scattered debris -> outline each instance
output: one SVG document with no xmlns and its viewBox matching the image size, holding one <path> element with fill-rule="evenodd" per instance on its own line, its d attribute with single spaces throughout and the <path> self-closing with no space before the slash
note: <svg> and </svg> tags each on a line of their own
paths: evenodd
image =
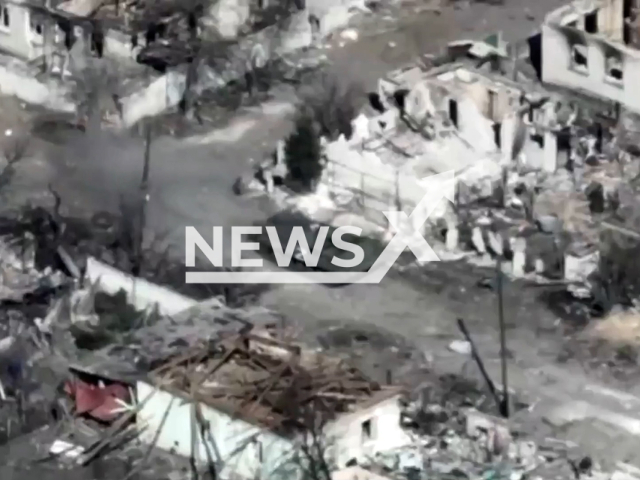
<svg viewBox="0 0 640 480">
<path fill-rule="evenodd" d="M 113 383 L 107 386 L 100 382 L 96 385 L 87 383 L 77 379 L 69 381 L 65 383 L 65 392 L 72 397 L 75 403 L 75 407 L 74 411 L 76 415 L 87 415 L 94 419 L 104 422 L 113 422 L 124 411 L 126 411 L 126 406 L 131 403 L 130 391 L 128 387 L 118 383 Z"/>
<path fill-rule="evenodd" d="M 470 342 L 458 340 L 453 340 L 449 345 L 449 349 L 457 353 L 465 355 L 470 355 L 472 352 L 472 348 Z"/>
<path fill-rule="evenodd" d="M 49 453 L 55 456 L 63 456 L 72 459 L 77 459 L 84 453 L 84 449 L 80 446 L 58 439 L 54 441 L 49 450 Z"/>
</svg>

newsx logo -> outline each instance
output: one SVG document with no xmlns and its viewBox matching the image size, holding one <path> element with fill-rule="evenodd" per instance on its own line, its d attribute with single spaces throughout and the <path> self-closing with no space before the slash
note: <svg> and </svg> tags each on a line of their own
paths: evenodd
<svg viewBox="0 0 640 480">
<path fill-rule="evenodd" d="M 306 267 L 317 268 L 330 230 L 329 226 L 314 225 L 306 229 L 301 226 L 293 226 L 285 248 L 283 246 L 276 227 L 272 226 L 261 227 L 257 226 L 231 226 L 231 267 L 244 268 L 263 268 L 263 262 L 262 258 L 243 258 L 243 252 L 260 251 L 260 243 L 249 240 L 245 237 L 262 235 L 265 229 L 277 265 L 282 268 L 290 266 L 294 258 L 299 261 L 303 261 Z M 192 268 L 196 266 L 196 246 L 214 267 L 224 267 L 224 228 L 220 226 L 212 227 L 212 244 L 207 242 L 194 227 L 185 227 L 185 248 L 186 266 Z M 351 254 L 351 258 L 341 258 L 334 255 L 331 259 L 331 263 L 337 267 L 346 269 L 355 267 L 361 264 L 365 257 L 364 249 L 359 245 L 344 239 L 344 235 L 361 236 L 363 229 L 350 226 L 334 228 L 330 237 L 332 245 L 338 249 Z M 309 231 L 315 233 L 315 241 L 312 249 L 309 244 Z"/>
<path fill-rule="evenodd" d="M 185 283 L 243 284 L 248 283 L 275 284 L 289 284 L 310 283 L 333 284 L 361 283 L 366 284 L 380 283 L 405 249 L 411 250 L 419 263 L 441 261 L 422 234 L 421 229 L 443 198 L 453 203 L 455 190 L 454 171 L 449 171 L 423 179 L 420 183 L 425 190 L 425 194 L 409 216 L 403 211 L 389 211 L 383 212 L 395 234 L 370 268 L 366 271 L 312 271 L 308 272 L 272 271 L 188 271 L 185 275 Z M 306 231 L 302 226 L 293 226 L 287 244 L 284 249 L 276 226 L 265 227 L 273 254 L 279 267 L 289 267 L 293 259 L 304 262 L 307 267 L 318 267 L 329 232 L 332 231 L 331 242 L 336 249 L 350 253 L 353 257 L 343 258 L 333 255 L 330 261 L 336 267 L 346 269 L 357 267 L 365 260 L 365 251 L 361 245 L 345 239 L 345 235 L 360 237 L 363 229 L 352 226 L 344 226 L 336 228 L 316 225 Z M 185 227 L 185 265 L 193 269 L 196 265 L 196 246 L 214 267 L 223 267 L 223 227 L 212 228 L 213 243 L 209 244 L 194 227 Z M 231 267 L 262 269 L 263 263 L 262 258 L 242 258 L 243 252 L 260 250 L 260 242 L 248 241 L 245 236 L 263 234 L 263 227 L 256 226 L 244 227 L 233 226 L 231 230 Z M 315 244 L 310 248 L 307 234 L 310 229 L 315 233 Z"/>
</svg>

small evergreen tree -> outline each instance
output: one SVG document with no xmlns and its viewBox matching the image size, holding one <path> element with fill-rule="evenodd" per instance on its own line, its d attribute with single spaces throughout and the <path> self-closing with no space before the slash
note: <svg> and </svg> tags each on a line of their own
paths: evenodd
<svg viewBox="0 0 640 480">
<path fill-rule="evenodd" d="M 314 191 L 323 169 L 322 156 L 322 149 L 320 141 L 320 137 L 313 119 L 310 115 L 300 114 L 296 122 L 294 131 L 288 138 L 285 145 L 285 160 L 288 170 L 289 180 L 304 191 Z"/>
</svg>

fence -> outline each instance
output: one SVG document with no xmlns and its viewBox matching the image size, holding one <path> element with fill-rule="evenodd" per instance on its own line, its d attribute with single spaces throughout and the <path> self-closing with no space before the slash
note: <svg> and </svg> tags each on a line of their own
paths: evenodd
<svg viewBox="0 0 640 480">
<path fill-rule="evenodd" d="M 424 193 L 421 189 L 418 193 L 421 197 L 413 198 L 406 194 L 414 188 L 403 190 L 403 186 L 413 182 L 417 187 L 417 182 L 415 178 L 411 178 L 392 167 L 388 176 L 383 177 L 337 160 L 327 159 L 322 181 L 328 188 L 331 196 L 338 206 L 351 212 L 358 213 L 371 222 L 386 229 L 388 225 L 388 221 L 382 212 L 396 210 L 411 212 Z"/>
</svg>

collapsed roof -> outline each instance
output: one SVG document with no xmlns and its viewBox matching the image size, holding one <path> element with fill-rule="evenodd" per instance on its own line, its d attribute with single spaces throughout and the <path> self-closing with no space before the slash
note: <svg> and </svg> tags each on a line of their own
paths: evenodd
<svg viewBox="0 0 640 480">
<path fill-rule="evenodd" d="M 301 348 L 278 337 L 273 327 L 256 330 L 250 325 L 240 332 L 227 335 L 219 342 L 196 348 L 170 360 L 151 373 L 150 377 L 159 386 L 180 396 L 196 399 L 210 406 L 264 427 L 283 435 L 289 435 L 305 429 L 318 428 L 340 415 L 400 394 L 399 388 L 380 386 L 343 360 Z"/>
</svg>

